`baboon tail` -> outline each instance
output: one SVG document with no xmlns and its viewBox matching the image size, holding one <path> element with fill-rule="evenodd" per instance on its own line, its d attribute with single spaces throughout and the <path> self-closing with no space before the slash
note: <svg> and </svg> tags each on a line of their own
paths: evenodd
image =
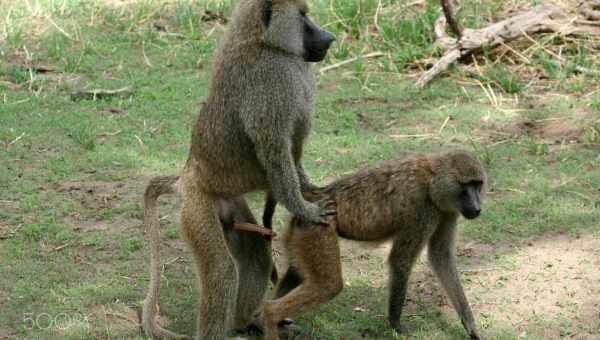
<svg viewBox="0 0 600 340">
<path fill-rule="evenodd" d="M 160 246 L 159 217 L 157 203 L 158 197 L 164 194 L 172 194 L 177 192 L 176 184 L 180 176 L 160 176 L 151 179 L 145 190 L 144 197 L 144 225 L 150 247 L 150 281 L 148 290 L 143 305 L 141 325 L 146 336 L 150 338 L 168 339 L 191 339 L 191 337 L 174 333 L 161 327 L 156 320 L 156 316 L 158 312 L 158 304 L 160 284 L 161 269 L 162 265 L 160 261 Z"/>
</svg>

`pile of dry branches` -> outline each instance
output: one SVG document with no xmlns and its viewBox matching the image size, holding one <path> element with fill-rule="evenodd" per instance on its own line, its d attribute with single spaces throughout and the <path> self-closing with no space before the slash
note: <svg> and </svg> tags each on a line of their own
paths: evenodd
<svg viewBox="0 0 600 340">
<path fill-rule="evenodd" d="M 480 29 L 472 29 L 463 27 L 457 19 L 458 4 L 450 0 L 441 0 L 443 13 L 435 23 L 435 32 L 438 44 L 445 50 L 445 54 L 429 69 L 422 74 L 416 83 L 418 87 L 424 87 L 434 78 L 448 69 L 450 65 L 464 58 L 484 49 L 494 48 L 498 46 L 507 46 L 506 43 L 518 39 L 527 39 L 536 44 L 540 44 L 530 36 L 540 33 L 548 33 L 562 37 L 574 37 L 595 36 L 600 37 L 600 0 L 581 0 L 539 5 L 520 12 L 507 19 L 492 24 Z M 576 72 L 600 76 L 600 71 L 577 65 Z M 565 59 L 559 54 L 553 53 L 541 46 L 546 51 L 554 57 L 558 63 L 564 63 Z M 527 56 L 520 54 L 523 59 L 528 60 Z M 448 35 L 449 30 L 454 36 Z M 519 52 L 513 49 L 514 53 L 519 54 Z"/>
</svg>

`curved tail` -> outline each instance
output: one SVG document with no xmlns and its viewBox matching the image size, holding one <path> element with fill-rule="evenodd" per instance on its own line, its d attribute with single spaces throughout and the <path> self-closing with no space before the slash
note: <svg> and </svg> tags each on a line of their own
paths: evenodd
<svg viewBox="0 0 600 340">
<path fill-rule="evenodd" d="M 172 332 L 161 327 L 156 320 L 156 316 L 158 312 L 158 306 L 161 270 L 160 251 L 159 217 L 157 203 L 158 197 L 164 194 L 172 194 L 177 192 L 177 183 L 180 176 L 161 176 L 151 179 L 145 190 L 144 197 L 144 224 L 150 246 L 150 281 L 148 290 L 143 304 L 142 317 L 142 327 L 146 336 L 150 338 L 191 339 L 191 337 Z"/>
</svg>

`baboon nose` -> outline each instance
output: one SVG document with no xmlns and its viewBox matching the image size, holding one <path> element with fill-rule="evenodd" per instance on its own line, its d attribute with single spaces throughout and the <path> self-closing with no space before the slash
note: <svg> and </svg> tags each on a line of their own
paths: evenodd
<svg viewBox="0 0 600 340">
<path fill-rule="evenodd" d="M 480 209 L 470 209 L 472 210 L 467 210 L 463 212 L 463 216 L 468 219 L 472 219 L 476 218 L 480 215 L 481 211 Z"/>
<path fill-rule="evenodd" d="M 336 39 L 335 35 L 328 31 L 324 31 L 323 38 L 323 40 L 326 46 L 328 46 L 325 48 L 329 48 L 331 45 Z"/>
</svg>

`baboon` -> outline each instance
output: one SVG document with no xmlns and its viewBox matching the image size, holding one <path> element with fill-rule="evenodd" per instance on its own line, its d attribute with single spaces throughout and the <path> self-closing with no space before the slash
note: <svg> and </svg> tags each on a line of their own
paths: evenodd
<svg viewBox="0 0 600 340">
<path fill-rule="evenodd" d="M 301 192 L 314 187 L 305 173 L 302 164 L 303 145 L 310 129 L 310 119 L 314 106 L 315 81 L 309 63 L 322 60 L 334 39 L 333 35 L 319 27 L 308 17 L 305 0 L 246 0 L 240 2 L 213 56 L 213 63 L 208 97 L 193 128 L 189 156 L 181 175 L 179 188 L 183 199 L 181 215 L 182 233 L 192 253 L 200 289 L 198 327 L 197 334 L 200 339 L 224 339 L 230 329 L 242 329 L 254 321 L 254 314 L 264 298 L 272 265 L 270 243 L 262 236 L 249 233 L 238 233 L 237 238 L 242 245 L 229 243 L 219 217 L 222 202 L 235 202 L 236 212 L 246 211 L 247 205 L 243 197 L 246 193 L 263 190 L 272 192 L 274 199 L 296 216 L 312 224 L 327 223 L 326 217 L 336 212 L 329 201 L 309 202 L 302 197 Z M 149 334 L 155 334 L 156 325 L 148 322 Z M 254 223 L 254 217 L 248 212 L 244 220 Z M 144 315 L 144 320 L 150 320 L 153 316 Z"/>
<path fill-rule="evenodd" d="M 471 338 L 480 339 L 471 310 L 463 291 L 455 264 L 455 238 L 457 218 L 461 215 L 470 220 L 480 215 L 480 200 L 486 180 L 486 175 L 479 161 L 469 153 L 459 150 L 427 155 L 414 154 L 395 161 L 390 161 L 377 168 L 364 170 L 336 181 L 324 188 L 322 195 L 328 196 L 336 202 L 337 215 L 329 217 L 329 226 L 305 226 L 306 222 L 296 217 L 292 218 L 285 232 L 284 243 L 289 258 L 290 268 L 280 282 L 275 299 L 266 301 L 263 312 L 267 340 L 278 339 L 277 322 L 289 316 L 306 311 L 330 300 L 342 290 L 343 285 L 338 236 L 347 239 L 361 241 L 377 241 L 392 240 L 393 244 L 388 260 L 390 271 L 389 288 L 390 292 L 388 317 L 391 327 L 400 333 L 404 328 L 400 323 L 400 317 L 405 298 L 409 275 L 418 255 L 427 243 L 429 261 L 459 316 L 466 331 Z"/>
</svg>

